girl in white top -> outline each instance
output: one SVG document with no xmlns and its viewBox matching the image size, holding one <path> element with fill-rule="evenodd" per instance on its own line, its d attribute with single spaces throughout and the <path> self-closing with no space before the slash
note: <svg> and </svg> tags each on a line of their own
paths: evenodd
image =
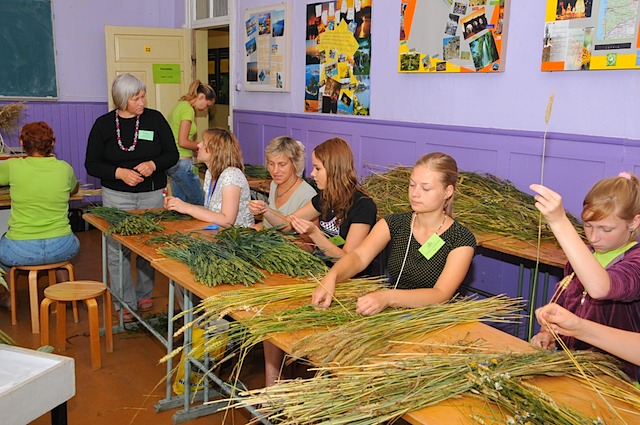
<svg viewBox="0 0 640 425">
<path fill-rule="evenodd" d="M 190 215 L 196 219 L 216 224 L 222 227 L 236 226 L 247 227 L 254 225 L 254 218 L 249 210 L 250 194 L 249 186 L 243 171 L 244 169 L 241 150 L 238 142 L 234 135 L 227 130 L 220 128 L 213 128 L 204 132 L 202 141 L 198 145 L 198 160 L 206 164 L 207 168 L 203 189 L 205 198 L 204 206 L 189 204 L 175 197 L 165 197 L 164 207 L 169 210 L 173 210 Z"/>
</svg>

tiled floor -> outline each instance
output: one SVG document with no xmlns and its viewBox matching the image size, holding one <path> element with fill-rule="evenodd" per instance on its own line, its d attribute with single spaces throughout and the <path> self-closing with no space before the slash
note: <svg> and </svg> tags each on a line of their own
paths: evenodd
<svg viewBox="0 0 640 425">
<path fill-rule="evenodd" d="M 155 414 L 153 405 L 165 395 L 164 381 L 166 366 L 158 361 L 165 354 L 165 347 L 150 334 L 141 332 L 119 333 L 114 336 L 114 353 L 106 353 L 103 336 L 101 342 L 102 369 L 91 372 L 86 308 L 83 303 L 80 307 L 80 323 L 74 325 L 71 313 L 67 315 L 67 349 L 59 354 L 75 358 L 76 394 L 68 403 L 69 425 L 118 425 L 171 424 L 175 409 Z M 31 333 L 26 275 L 21 275 L 18 282 L 18 324 L 12 327 L 9 309 L 0 308 L 0 328 L 12 337 L 20 346 L 34 349 L 40 347 L 40 336 Z M 76 279 L 101 280 L 101 239 L 98 230 L 77 233 L 81 243 L 81 252 L 73 261 L 76 272 Z M 251 388 L 262 386 L 263 378 L 262 350 L 255 350 L 246 362 L 242 379 Z M 223 423 L 223 414 L 219 413 L 190 421 L 189 424 L 246 424 L 250 416 L 243 410 L 228 415 Z M 157 274 L 154 296 L 155 307 L 154 312 L 166 311 L 167 299 L 167 278 Z M 46 414 L 31 423 L 35 425 L 51 424 L 50 415 Z M 55 318 L 52 318 L 51 329 L 52 344 L 55 337 Z M 44 276 L 40 283 L 40 300 L 45 283 Z M 102 308 L 100 303 L 100 314 L 102 318 Z"/>
</svg>

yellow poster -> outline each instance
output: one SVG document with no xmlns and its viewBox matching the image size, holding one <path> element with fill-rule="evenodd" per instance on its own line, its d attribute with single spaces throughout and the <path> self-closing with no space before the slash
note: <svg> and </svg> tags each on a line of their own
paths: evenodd
<svg viewBox="0 0 640 425">
<path fill-rule="evenodd" d="M 307 8 L 305 102 L 304 108 L 305 112 L 330 113 L 348 115 L 369 115 L 371 38 L 371 14 L 372 0 L 339 0 L 328 2 L 309 4 Z"/>
</svg>

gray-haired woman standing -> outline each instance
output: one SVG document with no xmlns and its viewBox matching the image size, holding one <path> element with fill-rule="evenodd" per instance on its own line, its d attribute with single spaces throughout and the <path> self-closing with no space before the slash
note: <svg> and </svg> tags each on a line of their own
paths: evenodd
<svg viewBox="0 0 640 425">
<path fill-rule="evenodd" d="M 86 170 L 91 175 L 101 179 L 103 206 L 129 210 L 156 208 L 163 208 L 163 192 L 167 183 L 165 171 L 178 161 L 178 152 L 170 126 L 159 111 L 145 108 L 146 94 L 146 85 L 132 74 L 122 74 L 115 79 L 112 86 L 112 98 L 117 108 L 96 119 L 89 135 L 85 163 Z M 125 321 L 133 320 L 130 310 L 147 311 L 153 308 L 151 297 L 153 289 L 154 270 L 147 261 L 138 256 L 137 269 L 138 278 L 135 287 L 130 272 L 130 252 L 125 250 L 125 258 L 123 282 L 123 300 L 129 307 L 125 312 Z M 109 238 L 107 253 L 112 292 L 116 295 L 120 295 L 118 253 L 118 243 Z"/>
</svg>

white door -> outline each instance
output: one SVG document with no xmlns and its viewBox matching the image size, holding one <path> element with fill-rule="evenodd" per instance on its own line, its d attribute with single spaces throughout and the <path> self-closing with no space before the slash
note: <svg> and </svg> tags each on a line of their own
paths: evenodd
<svg viewBox="0 0 640 425">
<path fill-rule="evenodd" d="M 126 73 L 130 73 L 138 77 L 147 85 L 147 107 L 159 110 L 167 117 L 180 97 L 187 93 L 193 75 L 192 62 L 191 31 L 182 29 L 149 28 L 137 27 L 105 26 L 106 54 L 108 97 L 110 109 L 114 108 L 111 96 L 111 85 L 116 76 Z M 180 83 L 156 84 L 153 77 L 153 64 L 159 65 L 163 64 L 180 65 Z"/>
</svg>

